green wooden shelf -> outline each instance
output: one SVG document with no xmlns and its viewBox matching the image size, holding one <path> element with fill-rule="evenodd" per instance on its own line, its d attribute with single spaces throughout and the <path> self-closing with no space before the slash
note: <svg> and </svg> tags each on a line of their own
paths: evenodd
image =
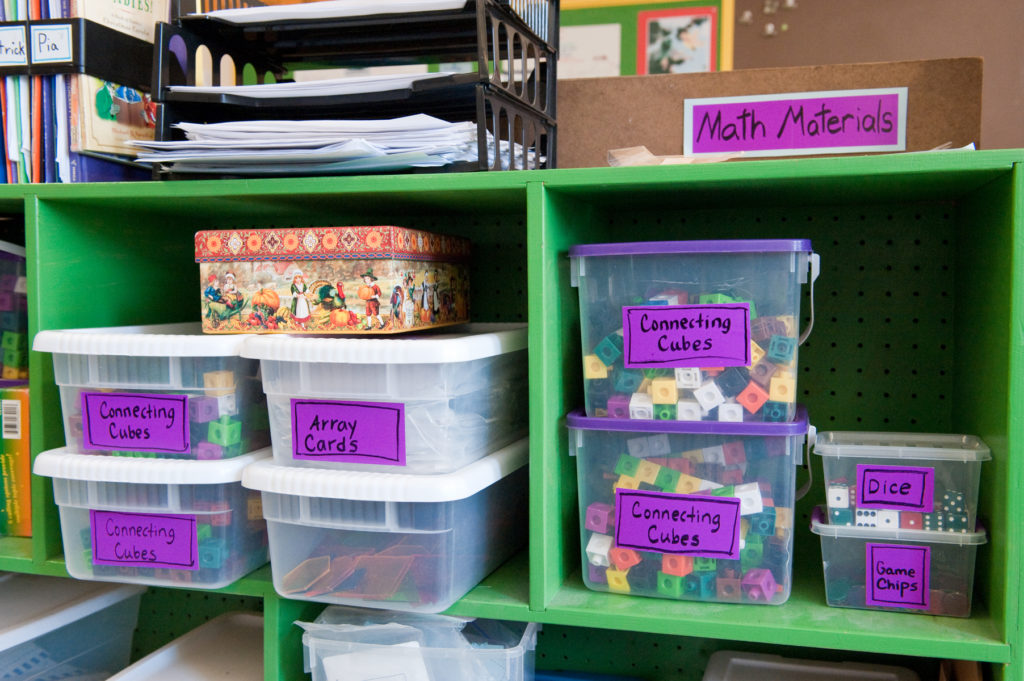
<svg viewBox="0 0 1024 681">
<path fill-rule="evenodd" d="M 700 664 L 714 645 L 797 648 L 814 656 L 887 654 L 924 657 L 956 657 L 992 663 L 993 681 L 1024 679 L 1024 594 L 1017 577 L 1024 569 L 1024 544 L 1017 529 L 1024 504 L 1024 303 L 1024 149 L 754 161 L 674 166 L 445 174 L 56 185 L 0 185 L 0 210 L 24 222 L 27 243 L 30 335 L 45 329 L 194 320 L 199 312 L 192 235 L 197 229 L 385 223 L 469 237 L 475 246 L 471 277 L 474 321 L 529 321 L 530 356 L 530 545 L 449 609 L 452 614 L 543 622 L 553 628 L 634 633 L 609 640 L 601 648 L 623 648 L 636 640 L 661 642 L 657 654 L 687 655 L 687 663 L 651 668 L 651 681 L 681 678 L 670 670 Z M 980 509 L 990 539 L 978 552 L 973 616 L 961 619 L 831 608 L 824 604 L 819 544 L 798 534 L 793 594 L 779 607 L 674 602 L 593 592 L 581 584 L 575 462 L 569 457 L 564 415 L 582 403 L 578 301 L 569 281 L 568 249 L 577 243 L 754 237 L 809 238 L 823 263 L 816 289 L 814 331 L 801 352 L 800 398 L 817 429 L 941 431 L 977 434 L 990 446 L 994 458 L 983 467 Z M 169 635 L 198 625 L 191 614 L 236 606 L 264 611 L 266 680 L 303 680 L 301 633 L 294 619 L 314 617 L 324 605 L 279 598 L 266 567 L 215 593 L 153 588 L 151 597 L 167 626 L 142 639 L 139 655 Z M 58 515 L 46 479 L 33 480 L 33 539 L 0 539 L 0 570 L 64 575 Z M 49 355 L 30 355 L 33 452 L 63 445 L 63 423 Z M 572 637 L 542 637 L 541 652 L 573 665 Z M 796 508 L 801 519 L 823 498 L 818 469 L 811 495 Z"/>
</svg>

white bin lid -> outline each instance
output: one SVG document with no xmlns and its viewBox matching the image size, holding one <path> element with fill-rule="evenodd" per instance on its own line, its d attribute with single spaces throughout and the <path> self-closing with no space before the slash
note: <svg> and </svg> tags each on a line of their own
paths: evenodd
<svg viewBox="0 0 1024 681">
<path fill-rule="evenodd" d="M 242 480 L 243 487 L 267 492 L 297 496 L 365 501 L 406 502 L 448 502 L 470 497 L 525 465 L 529 454 L 529 439 L 524 438 L 453 472 L 433 475 L 298 467 L 275 464 L 270 461 L 261 461 L 246 468 Z"/>
<path fill-rule="evenodd" d="M 465 362 L 518 351 L 527 348 L 527 324 L 495 324 L 475 323 L 457 327 L 456 331 L 441 333 L 432 332 L 392 338 L 338 337 L 319 337 L 280 334 L 251 336 L 242 348 L 241 356 L 265 360 L 318 363 L 401 364 L 432 364 Z"/>
<path fill-rule="evenodd" d="M 81 619 L 145 591 L 145 587 L 134 585 L 118 585 L 56 577 L 22 574 L 0 573 L 0 652 L 5 651 Z"/>
<path fill-rule="evenodd" d="M 203 335 L 200 322 L 188 323 L 40 331 L 34 336 L 33 351 L 64 354 L 175 357 L 214 357 L 237 356 L 248 335 Z"/>
<path fill-rule="evenodd" d="M 213 681 L 221 679 L 232 679 L 260 681 L 263 677 L 263 618 L 257 614 L 236 612 L 220 615 L 155 651 L 111 677 L 108 681 Z"/>
<path fill-rule="evenodd" d="M 904 667 L 848 662 L 834 662 L 788 658 L 776 655 L 726 651 L 717 651 L 710 657 L 702 681 L 918 681 L 918 674 Z"/>
<path fill-rule="evenodd" d="M 990 449 L 978 438 L 972 435 L 892 432 L 825 431 L 818 433 L 814 448 L 815 453 L 821 456 L 842 457 L 917 459 L 928 459 L 969 462 L 991 460 Z"/>
<path fill-rule="evenodd" d="M 875 527 L 840 525 L 827 523 L 823 507 L 818 506 L 812 511 L 811 530 L 815 534 L 836 539 L 863 539 L 871 541 L 894 541 L 965 546 L 975 546 L 985 544 L 987 540 L 984 528 L 979 523 L 974 532 L 959 532 L 936 530 L 921 530 L 897 528 L 893 529 Z"/>
<path fill-rule="evenodd" d="M 129 457 L 103 454 L 87 454 L 73 453 L 61 448 L 42 452 L 36 458 L 33 465 L 33 474 L 53 478 L 100 482 L 177 485 L 221 484 L 239 482 L 242 478 L 243 470 L 250 464 L 270 457 L 272 450 L 268 447 L 248 454 L 221 460 L 191 460 Z"/>
</svg>

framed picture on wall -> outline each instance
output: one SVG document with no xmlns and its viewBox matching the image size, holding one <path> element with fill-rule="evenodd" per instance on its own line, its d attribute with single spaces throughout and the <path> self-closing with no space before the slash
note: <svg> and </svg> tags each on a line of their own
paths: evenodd
<svg viewBox="0 0 1024 681">
<path fill-rule="evenodd" d="M 637 74 L 691 73 L 713 71 L 717 69 L 718 8 L 711 5 L 707 6 L 639 11 L 637 17 L 638 33 Z"/>
<path fill-rule="evenodd" d="M 733 54 L 734 0 L 678 0 L 674 2 L 652 2 L 648 0 L 562 0 L 560 14 L 561 35 L 565 46 L 566 69 L 559 68 L 559 78 L 614 75 L 686 73 L 731 70 Z"/>
</svg>

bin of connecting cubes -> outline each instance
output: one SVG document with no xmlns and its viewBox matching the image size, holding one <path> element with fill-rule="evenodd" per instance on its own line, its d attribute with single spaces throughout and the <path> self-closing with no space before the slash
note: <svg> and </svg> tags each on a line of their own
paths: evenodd
<svg viewBox="0 0 1024 681">
<path fill-rule="evenodd" d="M 200 460 L 227 459 L 268 446 L 270 433 L 265 400 L 258 376 L 259 362 L 239 356 L 244 336 L 203 336 L 198 323 L 143 326 L 41 331 L 35 336 L 33 350 L 53 354 L 54 376 L 60 392 L 67 450 L 78 453 Z"/>
<path fill-rule="evenodd" d="M 991 459 L 990 449 L 978 437 L 963 434 L 833 431 L 819 433 L 813 452 L 821 456 L 826 488 L 828 522 L 838 525 L 967 533 L 975 529 L 982 463 Z"/>
<path fill-rule="evenodd" d="M 815 279 L 820 265 L 808 239 L 758 239 L 614 243 L 571 246 L 571 283 L 579 289 L 585 406 L 587 416 L 641 420 L 784 421 L 794 419 L 797 389 L 801 286 Z"/>
<path fill-rule="evenodd" d="M 358 470 L 388 470 L 411 474 L 436 474 L 454 471 L 528 434 L 527 328 L 525 324 L 469 324 L 456 331 L 389 338 L 349 338 L 270 335 L 250 337 L 241 354 L 261 361 L 263 388 L 267 396 L 274 460 L 280 465 Z"/>
<path fill-rule="evenodd" d="M 577 457 L 583 581 L 592 590 L 657 598 L 732 603 L 781 604 L 788 599 L 791 588 L 796 467 L 803 459 L 805 445 L 814 435 L 801 406 L 792 422 L 730 423 L 656 421 L 586 417 L 582 409 L 568 415 L 570 453 Z"/>
<path fill-rule="evenodd" d="M 243 469 L 271 455 L 268 448 L 229 459 L 210 461 L 159 459 L 78 454 L 62 448 L 41 452 L 34 461 L 34 474 L 52 478 L 54 499 L 58 507 L 66 568 L 70 575 L 79 579 L 210 589 L 225 587 L 268 561 L 266 522 L 262 515 L 259 494 L 241 487 Z"/>
</svg>

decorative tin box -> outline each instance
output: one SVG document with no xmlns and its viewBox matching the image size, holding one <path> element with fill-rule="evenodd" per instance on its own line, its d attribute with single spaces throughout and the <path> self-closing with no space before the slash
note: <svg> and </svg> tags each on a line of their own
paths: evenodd
<svg viewBox="0 0 1024 681">
<path fill-rule="evenodd" d="M 461 323 L 469 321 L 468 239 L 392 226 L 353 226 L 274 229 L 211 230 L 195 234 L 195 259 L 200 264 L 202 324 L 204 333 L 393 334 Z"/>
</svg>

